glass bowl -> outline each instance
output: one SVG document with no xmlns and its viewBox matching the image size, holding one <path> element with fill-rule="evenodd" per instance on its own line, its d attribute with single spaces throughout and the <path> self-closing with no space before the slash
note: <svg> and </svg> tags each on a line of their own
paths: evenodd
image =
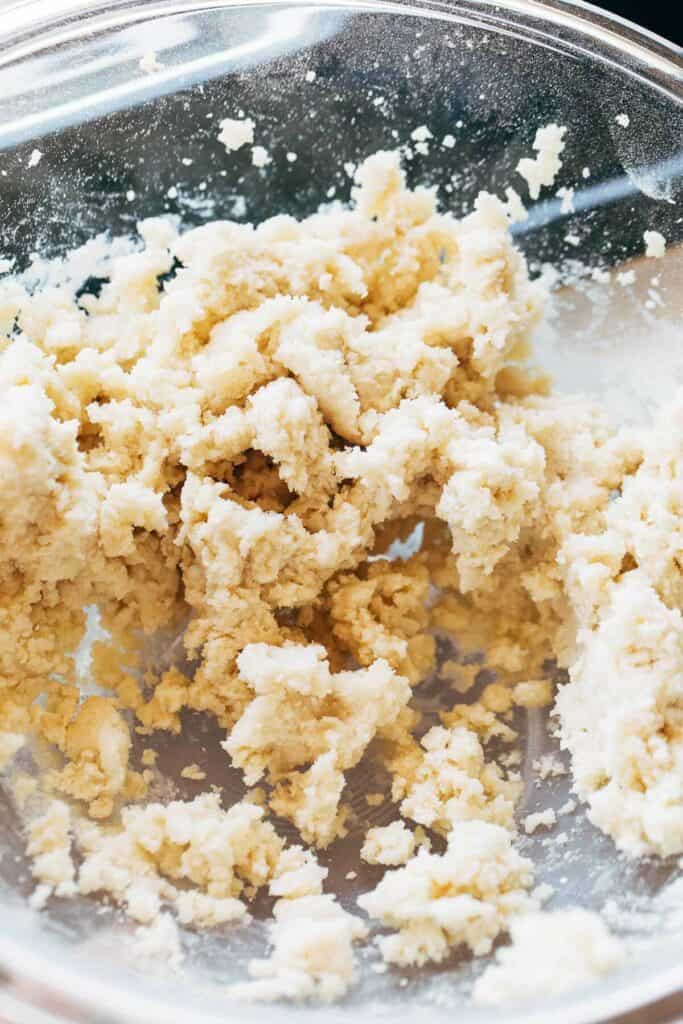
<svg viewBox="0 0 683 1024">
<path fill-rule="evenodd" d="M 539 350 L 559 389 L 598 394 L 621 420 L 640 421 L 683 381 L 683 260 L 677 247 L 683 238 L 683 66 L 680 52 L 666 42 L 582 3 L 530 0 L 427 2 L 227 2 L 223 0 L 26 0 L 2 6 L 0 25 L 0 255 L 37 278 L 45 271 L 37 257 L 56 257 L 101 233 L 130 234 L 141 217 L 176 212 L 188 226 L 215 217 L 258 220 L 282 211 L 299 216 L 349 195 L 351 167 L 375 150 L 409 143 L 412 130 L 425 124 L 435 138 L 426 155 L 414 150 L 407 164 L 410 181 L 435 185 L 442 208 L 465 213 L 482 187 L 501 195 L 509 184 L 525 194 L 514 166 L 531 148 L 536 128 L 553 120 L 569 128 L 561 176 L 515 231 L 535 273 L 553 273 L 556 285 L 552 315 L 539 337 Z M 140 970 L 129 954 L 131 926 L 116 911 L 86 899 L 51 902 L 40 914 L 26 905 L 31 886 L 18 817 L 3 793 L 1 842 L 0 1019 L 11 1021 L 164 1022 L 289 1021 L 305 1011 L 294 1006 L 234 1007 L 225 989 L 266 946 L 265 906 L 248 929 L 184 936 L 186 962 L 182 972 Z M 547 1022 L 549 1013 L 566 1024 L 605 1020 L 683 989 L 683 929 L 661 909 L 661 888 L 681 870 L 676 862 L 628 862 L 580 814 L 562 827 L 563 844 L 531 836 L 522 842 L 539 864 L 539 880 L 558 884 L 552 907 L 571 902 L 600 909 L 609 903 L 617 931 L 627 932 L 637 951 L 625 969 L 590 989 L 528 1009 L 491 1014 L 468 1006 L 467 991 L 479 966 L 458 959 L 423 973 L 371 970 L 377 954 L 363 953 L 361 983 L 340 1007 L 306 1007 L 306 1019 L 332 1022 L 353 1014 L 408 1022 L 419 1012 L 428 1020 Z M 240 782 L 227 768 L 215 729 L 195 717 L 181 739 L 159 740 L 160 764 L 173 778 L 179 766 L 198 759 L 229 801 L 238 795 Z M 358 865 L 359 834 L 330 851 L 332 886 L 347 907 L 376 880 L 376 869 Z M 241 109 L 253 119 L 273 161 L 264 171 L 252 166 L 245 151 L 228 154 L 217 140 L 217 122 Z M 530 763 L 553 746 L 540 712 L 530 712 L 525 724 L 523 816 L 540 805 Z M 666 259 L 643 260 L 645 229 L 662 231 L 670 245 Z M 568 780 L 554 779 L 543 802 L 558 807 L 567 799 Z M 73 264 L 89 288 L 98 275 L 86 249 Z M 362 773 L 351 782 L 350 800 L 360 805 L 369 781 Z M 625 290 L 616 277 L 621 263 L 635 270 L 636 283 Z M 163 66 L 152 74 L 143 72 L 139 61 L 152 50 Z M 575 188 L 574 213 L 554 192 L 561 186 Z M 648 907 L 657 919 L 655 934 L 639 925 Z M 181 794 L 194 796 L 198 784 L 182 779 Z M 351 863 L 359 874 L 354 881 L 344 878 Z M 681 1013 L 680 1001 L 659 1012 Z"/>
</svg>

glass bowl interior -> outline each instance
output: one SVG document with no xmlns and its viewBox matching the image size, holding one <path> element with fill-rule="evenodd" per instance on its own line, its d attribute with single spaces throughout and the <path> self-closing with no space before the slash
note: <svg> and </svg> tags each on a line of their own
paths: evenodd
<svg viewBox="0 0 683 1024">
<path fill-rule="evenodd" d="M 674 50 L 576 4 L 465 2 L 438 5 L 359 3 L 95 3 L 77 22 L 78 3 L 51 6 L 38 31 L 8 14 L 0 34 L 0 255 L 40 278 L 36 256 L 54 258 L 102 233 L 130 235 L 142 217 L 171 212 L 189 226 L 217 217 L 259 221 L 277 213 L 308 215 L 325 202 L 348 200 L 353 166 L 375 150 L 407 145 L 409 181 L 435 186 L 441 208 L 459 215 L 470 210 L 481 188 L 502 195 L 509 185 L 526 195 L 514 167 L 531 149 L 536 128 L 551 121 L 567 126 L 567 146 L 559 178 L 515 232 L 535 274 L 554 267 L 557 280 L 551 318 L 539 335 L 539 354 L 559 388 L 601 396 L 618 420 L 640 421 L 683 382 L 680 322 L 683 311 L 683 206 L 683 71 Z M 39 914 L 25 905 L 31 886 L 18 819 L 7 794 L 2 795 L 0 964 L 7 976 L 6 998 L 25 1008 L 31 1002 L 48 1019 L 188 1021 L 290 1019 L 300 1007 L 229 1007 L 224 990 L 266 946 L 265 907 L 256 907 L 251 927 L 184 936 L 186 959 L 183 973 L 139 971 L 123 940 L 132 928 L 116 911 L 85 899 L 52 902 Z M 579 814 L 564 827 L 561 845 L 533 835 L 522 842 L 539 865 L 539 878 L 558 887 L 552 906 L 575 902 L 598 909 L 613 901 L 619 924 L 640 945 L 626 969 L 596 987 L 553 1004 L 495 1016 L 503 1022 L 545 1020 L 550 1011 L 567 1023 L 599 1020 L 683 987 L 683 932 L 659 910 L 658 935 L 640 934 L 627 915 L 654 906 L 662 887 L 680 871 L 677 863 L 629 863 Z M 477 969 L 458 957 L 433 970 L 375 972 L 376 954 L 363 955 L 362 981 L 342 1007 L 306 1009 L 310 1019 L 340 1020 L 352 1013 L 404 1020 L 421 1011 L 429 1019 L 485 1020 L 491 1015 L 467 1005 L 467 990 Z M 172 778 L 187 761 L 198 761 L 229 801 L 241 794 L 239 778 L 228 769 L 212 724 L 194 717 L 181 738 L 159 739 L 160 765 Z M 525 792 L 519 814 L 567 801 L 568 779 L 555 779 L 541 798 L 530 764 L 554 744 L 538 711 L 523 720 Z M 359 865 L 360 827 L 327 855 L 333 888 L 348 907 L 377 880 L 376 869 Z M 263 171 L 251 165 L 248 149 L 228 154 L 217 140 L 219 120 L 242 111 L 252 119 L 272 161 Z M 669 241 L 669 254 L 659 262 L 644 259 L 644 230 L 659 230 Z M 86 251 L 73 265 L 87 288 L 97 287 L 97 270 Z M 350 782 L 350 799 L 360 807 L 371 780 L 362 768 Z M 424 124 L 433 136 L 425 154 L 416 151 L 410 133 Z M 150 76 L 138 64 L 152 50 L 164 67 Z M 624 264 L 635 271 L 636 284 L 624 289 L 616 276 Z M 555 193 L 561 186 L 574 189 L 573 212 Z M 181 779 L 180 795 L 194 796 L 199 784 Z M 438 678 L 424 698 L 438 700 Z"/>
</svg>

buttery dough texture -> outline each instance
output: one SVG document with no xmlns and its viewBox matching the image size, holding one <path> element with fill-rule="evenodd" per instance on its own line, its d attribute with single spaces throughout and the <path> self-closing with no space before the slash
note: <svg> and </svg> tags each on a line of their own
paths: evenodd
<svg viewBox="0 0 683 1024">
<path fill-rule="evenodd" d="M 333 1001 L 345 994 L 355 977 L 355 960 L 352 943 L 367 936 L 367 928 L 360 919 L 342 909 L 331 895 L 310 895 L 287 901 L 279 901 L 274 907 L 274 922 L 271 928 L 272 954 L 268 959 L 250 961 L 249 972 L 255 980 L 232 986 L 231 994 L 238 999 L 268 1001 L 283 998 L 301 999 L 315 997 L 324 1001 Z"/>
<path fill-rule="evenodd" d="M 357 168 L 351 208 L 333 206 L 300 222 L 283 214 L 255 226 L 218 221 L 183 233 L 163 218 L 141 222 L 138 247 L 113 249 L 97 296 L 64 281 L 31 291 L 11 277 L 0 283 L 0 766 L 42 750 L 40 792 L 29 797 L 28 847 L 40 905 L 48 896 L 105 893 L 139 923 L 141 949 L 183 956 L 174 922 L 197 929 L 244 921 L 259 890 L 277 899 L 270 958 L 251 963 L 252 980 L 231 993 L 244 998 L 337 998 L 355 978 L 353 943 L 365 938 L 366 926 L 321 890 L 327 873 L 307 847 L 284 843 L 269 815 L 290 819 L 307 845 L 325 849 L 354 825 L 345 794 L 348 772 L 372 762 L 388 775 L 400 822 L 368 831 L 361 853 L 368 862 L 393 867 L 358 903 L 392 932 L 378 940 L 385 959 L 402 965 L 441 961 L 458 946 L 483 955 L 512 923 L 514 944 L 479 992 L 506 992 L 531 928 L 543 934 L 549 917 L 515 929 L 516 916 L 536 910 L 532 863 L 515 851 L 515 805 L 520 793 L 513 710 L 547 706 L 555 695 L 543 668 L 551 658 L 570 671 L 556 702 L 561 740 L 571 756 L 575 786 L 593 821 L 630 854 L 683 852 L 683 588 L 680 565 L 683 395 L 645 436 L 613 431 L 602 408 L 579 397 L 551 395 L 546 377 L 525 365 L 546 296 L 511 241 L 508 221 L 525 213 L 511 189 L 506 204 L 484 192 L 464 219 L 438 213 L 430 189 L 407 189 L 397 154 L 380 151 Z M 228 809 L 212 790 L 191 800 L 151 801 L 154 756 L 132 759 L 134 733 L 179 732 L 189 711 L 211 715 L 225 735 L 217 755 L 241 772 L 251 793 Z M 537 157 L 519 164 L 534 199 L 560 169 L 565 129 L 549 124 L 536 137 Z M 427 719 L 417 689 L 435 669 L 437 634 L 452 633 L 465 659 L 443 665 L 444 703 Z M 253 143 L 253 121 L 222 121 L 220 139 L 229 150 Z M 557 953 L 564 969 L 576 951 L 575 980 L 584 980 L 602 939 Z M 77 656 L 94 606 L 100 627 L 84 676 Z M 159 635 L 172 657 L 157 668 L 143 655 Z M 482 651 L 496 682 L 480 685 Z"/>
<path fill-rule="evenodd" d="M 397 866 L 409 860 L 415 851 L 415 838 L 403 821 L 397 821 L 385 827 L 372 828 L 368 830 L 361 852 L 361 858 L 368 863 L 389 866 Z"/>
<path fill-rule="evenodd" d="M 510 831 L 478 820 L 463 824 L 452 832 L 448 848 L 442 856 L 422 849 L 403 867 L 387 873 L 374 891 L 361 897 L 358 904 L 371 915 L 400 930 L 396 934 L 378 939 L 385 960 L 401 965 L 422 965 L 429 961 L 443 961 L 450 949 L 464 943 L 476 956 L 489 952 L 497 935 L 507 929 L 509 918 L 534 906 L 533 899 L 526 893 L 533 880 L 533 864 L 512 848 Z"/>
</svg>

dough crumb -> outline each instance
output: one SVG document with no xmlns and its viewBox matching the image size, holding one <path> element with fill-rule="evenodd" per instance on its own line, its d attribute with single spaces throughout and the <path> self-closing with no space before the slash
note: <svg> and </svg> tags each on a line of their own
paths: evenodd
<svg viewBox="0 0 683 1024">
<path fill-rule="evenodd" d="M 509 916 L 534 907 L 526 890 L 532 885 L 533 864 L 515 851 L 511 844 L 511 834 L 506 829 L 479 821 L 464 821 L 451 834 L 447 851 L 443 854 L 432 854 L 423 848 L 403 867 L 387 872 L 374 890 L 359 897 L 358 906 L 387 926 L 399 929 L 398 934 L 380 937 L 377 941 L 385 961 L 404 966 L 443 961 L 451 949 L 464 942 L 477 957 L 489 952 L 497 935 L 507 929 Z"/>
<path fill-rule="evenodd" d="M 524 828 L 527 835 L 534 833 L 540 827 L 550 828 L 557 822 L 556 813 L 551 807 L 544 811 L 532 813 L 526 816 L 523 821 Z"/>
<path fill-rule="evenodd" d="M 516 684 L 512 692 L 512 698 L 515 704 L 526 709 L 542 708 L 551 705 L 553 698 L 553 690 L 552 681 L 545 679 L 524 681 Z"/>
<path fill-rule="evenodd" d="M 267 150 L 262 146 L 258 145 L 252 147 L 252 165 L 258 168 L 262 168 L 271 163 L 271 158 Z"/>
<path fill-rule="evenodd" d="M 305 896 L 291 901 L 281 900 L 275 905 L 271 936 L 273 951 L 269 959 L 253 960 L 249 963 L 249 971 L 254 981 L 232 985 L 228 991 L 232 998 L 247 1001 L 273 1001 L 279 999 L 303 1000 L 314 999 L 330 1002 L 341 998 L 353 983 L 356 971 L 353 943 L 367 936 L 367 929 L 360 919 L 346 912 L 338 905 L 332 895 Z"/>
<path fill-rule="evenodd" d="M 411 131 L 411 139 L 418 143 L 424 143 L 433 138 L 432 133 L 426 125 L 422 125 L 415 128 Z"/>
<path fill-rule="evenodd" d="M 533 146 L 538 155 L 534 158 L 522 158 L 517 165 L 517 172 L 527 181 L 530 197 L 535 200 L 539 198 L 541 188 L 545 186 L 552 186 L 558 173 L 562 166 L 561 154 L 565 148 L 564 138 L 567 131 L 566 127 L 552 123 L 537 130 Z"/>
<path fill-rule="evenodd" d="M 397 821 L 384 827 L 372 828 L 368 830 L 360 855 L 363 860 L 371 864 L 381 864 L 387 866 L 397 866 L 403 864 L 412 857 L 415 850 L 415 841 L 413 835 L 403 822 Z"/>
<path fill-rule="evenodd" d="M 560 213 L 568 215 L 575 212 L 574 200 L 575 194 L 575 189 L 570 187 L 565 187 L 563 186 L 557 190 L 556 196 L 561 199 Z"/>
<path fill-rule="evenodd" d="M 624 128 L 628 128 L 630 124 L 630 118 L 628 114 L 624 113 L 620 113 L 616 115 L 615 120 L 617 124 Z"/>
<path fill-rule="evenodd" d="M 663 258 L 666 251 L 666 239 L 659 231 L 645 231 L 643 236 L 646 247 L 645 256 L 651 258 Z"/>
<path fill-rule="evenodd" d="M 58 800 L 52 800 L 45 812 L 30 823 L 27 850 L 27 854 L 32 860 L 31 871 L 34 877 L 58 896 L 69 897 L 76 893 L 75 867 L 72 857 L 72 827 L 70 810 L 67 804 Z"/>
<path fill-rule="evenodd" d="M 612 935 L 597 914 L 577 907 L 524 915 L 513 919 L 510 926 L 512 944 L 497 951 L 495 964 L 489 966 L 475 984 L 473 995 L 474 1002 L 480 1005 L 499 1006 L 533 1001 L 548 996 L 554 996 L 577 989 L 618 968 L 623 962 L 625 954 L 622 944 Z"/>
<path fill-rule="evenodd" d="M 218 137 L 219 141 L 223 144 L 227 152 L 232 152 L 237 150 L 246 145 L 250 145 L 253 141 L 255 124 L 251 118 L 241 118 L 237 119 L 229 118 L 225 118 L 219 122 L 220 131 Z"/>
</svg>

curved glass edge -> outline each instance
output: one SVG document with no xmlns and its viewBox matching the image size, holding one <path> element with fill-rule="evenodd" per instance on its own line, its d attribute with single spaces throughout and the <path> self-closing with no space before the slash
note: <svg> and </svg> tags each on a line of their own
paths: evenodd
<svg viewBox="0 0 683 1024">
<path fill-rule="evenodd" d="M 283 46 L 298 45 L 331 34 L 346 17 L 370 13 L 442 20 L 478 30 L 511 34 L 609 66 L 651 88 L 683 108 L 683 51 L 580 0 L 210 0 L 56 0 L 48 6 L 41 0 L 10 0 L 0 19 L 0 147 L 7 148 L 54 130 L 160 96 L 200 81 L 276 56 Z M 185 17 L 208 11 L 254 11 L 279 24 L 261 34 L 257 44 L 214 48 L 211 53 L 194 54 L 171 39 L 164 42 L 174 47 L 177 58 L 153 76 L 141 73 L 136 65 L 150 48 L 142 28 L 153 23 L 159 40 Z M 43 56 L 69 64 L 70 89 L 68 97 L 42 85 L 34 63 Z M 100 62 L 72 62 L 68 55 L 81 45 L 87 53 L 94 40 L 111 53 L 106 70 Z M 116 49 L 125 38 L 125 48 Z"/>
<path fill-rule="evenodd" d="M 173 1007 L 153 996 L 122 989 L 101 978 L 95 978 L 73 969 L 65 969 L 53 961 L 47 962 L 33 951 L 16 952 L 8 936 L 0 936 L 0 959 L 9 985 L 4 992 L 0 986 L 0 1014 L 7 1013 L 0 1020 L 15 1021 L 25 1024 L 75 1024 L 86 1020 L 103 1024 L 146 1024 L 162 1020 L 167 1024 L 187 1024 L 187 1007 Z M 677 966 L 608 994 L 593 995 L 589 992 L 570 1005 L 548 1006 L 527 1010 L 521 1009 L 513 1016 L 506 1016 L 505 1024 L 548 1024 L 549 1016 L 568 1024 L 597 1024 L 609 1020 L 610 1024 L 620 1024 L 620 1017 L 628 1015 L 622 1024 L 628 1024 L 633 1011 L 656 1010 L 657 1004 L 683 989 L 683 966 Z M 264 1017 L 264 1006 L 226 1002 L 221 1008 L 195 1007 L 192 1016 L 192 1024 L 224 1024 L 233 1009 L 241 1022 L 259 1024 L 266 1020 L 288 1024 L 295 1018 L 296 1008 L 269 1003 Z M 325 1024 L 348 1024 L 348 1013 L 341 1007 L 328 1007 L 319 1013 L 312 1007 L 306 1012 L 312 1022 L 324 1020 Z M 452 1020 L 452 1011 L 435 1006 L 431 1024 L 446 1024 Z M 392 1018 L 399 1024 L 414 1020 L 414 1011 L 409 1007 L 404 1015 L 398 1005 L 392 1005 Z"/>
<path fill-rule="evenodd" d="M 319 0 L 313 5 L 319 8 L 347 6 L 351 9 L 390 11 L 447 17 L 467 14 L 500 21 L 525 17 L 548 23 L 558 29 L 568 29 L 593 40 L 597 43 L 617 49 L 651 69 L 666 73 L 683 86 L 683 48 L 629 21 L 583 0 L 362 0 L 358 4 L 335 0 Z M 39 46 L 59 44 L 100 31 L 158 17 L 196 12 L 208 8 L 262 6 L 265 0 L 162 0 L 53 0 L 48 6 L 42 0 L 10 0 L 2 8 L 0 25 L 0 62 L 19 59 Z M 267 0 L 268 3 L 292 6 L 310 6 L 305 0 Z"/>
</svg>

